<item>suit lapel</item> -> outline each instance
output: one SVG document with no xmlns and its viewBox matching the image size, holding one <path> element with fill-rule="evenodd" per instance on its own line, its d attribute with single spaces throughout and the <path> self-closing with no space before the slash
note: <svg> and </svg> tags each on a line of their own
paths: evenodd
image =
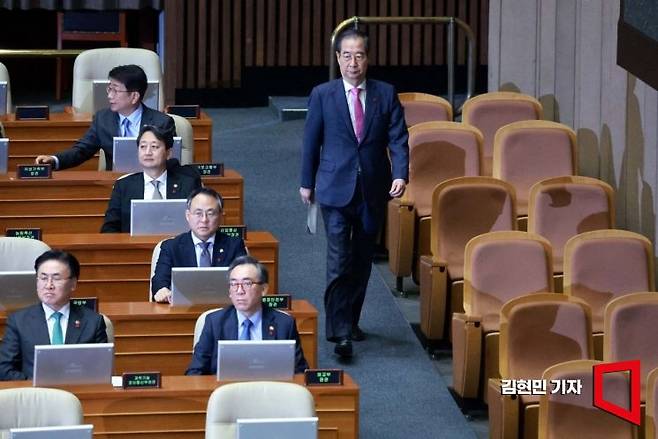
<svg viewBox="0 0 658 439">
<path fill-rule="evenodd" d="M 142 128 L 145 125 L 153 125 L 151 116 L 152 114 L 149 108 L 142 103 L 142 115 L 140 123 L 140 131 L 139 129 L 140 133 Z"/>
<path fill-rule="evenodd" d="M 198 267 L 197 261 L 194 241 L 192 239 L 191 232 L 188 232 L 180 242 L 179 245 L 179 252 L 183 257 L 183 266 L 192 267 Z"/>
<path fill-rule="evenodd" d="M 335 104 L 336 110 L 344 122 L 347 130 L 350 134 L 356 144 L 357 141 L 350 115 L 344 87 L 342 78 L 335 81 L 333 93 Z"/>
<path fill-rule="evenodd" d="M 78 307 L 71 305 L 70 309 L 68 322 L 65 340 L 65 344 L 74 344 L 78 343 L 83 329 L 86 322 L 83 319 L 81 310 Z"/>
<path fill-rule="evenodd" d="M 45 313 L 41 304 L 37 304 L 39 305 L 35 305 L 30 313 L 30 318 L 32 321 L 31 327 L 34 328 L 33 335 L 35 339 L 35 345 L 44 344 L 50 344 L 50 338 L 47 324 L 45 318 Z"/>
<path fill-rule="evenodd" d="M 213 246 L 212 265 L 213 267 L 229 265 L 225 263 L 226 256 L 225 241 L 222 234 L 218 231 L 215 235 Z"/>
<path fill-rule="evenodd" d="M 268 309 L 270 308 L 262 307 L 262 340 L 277 340 L 277 327 L 275 319 L 275 311 Z"/>
<path fill-rule="evenodd" d="M 128 199 L 128 207 L 130 207 L 130 200 L 137 199 L 144 199 L 144 173 L 140 172 L 127 177 L 127 178 L 136 180 L 133 183 L 132 181 L 127 185 L 128 196 L 124 198 Z"/>
<path fill-rule="evenodd" d="M 230 307 L 230 309 L 227 309 L 227 315 L 223 322 L 223 336 L 219 339 L 230 340 L 238 340 L 238 326 L 237 311 L 234 307 Z"/>
<path fill-rule="evenodd" d="M 370 81 L 366 81 L 366 97 L 365 114 L 365 118 L 362 137 L 362 141 L 367 137 L 369 129 L 373 119 L 373 115 L 377 113 L 379 102 L 379 96 L 377 88 L 374 82 Z"/>
<path fill-rule="evenodd" d="M 178 198 L 181 190 L 181 185 L 180 176 L 176 173 L 169 170 L 167 172 L 167 199 L 173 199 Z"/>
</svg>

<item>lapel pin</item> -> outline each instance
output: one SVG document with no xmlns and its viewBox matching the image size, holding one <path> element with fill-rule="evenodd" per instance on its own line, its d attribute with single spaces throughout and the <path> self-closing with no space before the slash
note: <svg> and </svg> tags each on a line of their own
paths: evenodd
<svg viewBox="0 0 658 439">
<path fill-rule="evenodd" d="M 269 325 L 268 330 L 269 335 L 273 337 L 275 336 L 275 329 L 273 325 Z"/>
<path fill-rule="evenodd" d="M 223 249 L 219 249 L 219 253 L 223 253 L 225 251 Z"/>
<path fill-rule="evenodd" d="M 74 325 L 75 328 L 78 329 L 80 328 L 81 324 L 82 323 L 78 320 L 75 320 Z"/>
</svg>

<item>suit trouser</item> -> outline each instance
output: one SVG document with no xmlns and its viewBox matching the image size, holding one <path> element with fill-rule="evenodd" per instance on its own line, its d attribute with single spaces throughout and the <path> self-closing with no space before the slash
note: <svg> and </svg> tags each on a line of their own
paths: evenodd
<svg viewBox="0 0 658 439">
<path fill-rule="evenodd" d="M 326 320 L 326 338 L 331 341 L 350 336 L 352 327 L 358 325 L 370 275 L 377 233 L 382 218 L 374 217 L 363 200 L 359 185 L 356 186 L 355 195 L 348 205 L 343 207 L 321 206 L 327 241 L 327 285 L 324 297 Z"/>
</svg>

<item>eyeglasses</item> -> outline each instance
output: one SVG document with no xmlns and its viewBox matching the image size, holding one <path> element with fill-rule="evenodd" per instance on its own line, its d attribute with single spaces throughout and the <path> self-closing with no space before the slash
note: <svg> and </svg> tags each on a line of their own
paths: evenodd
<svg viewBox="0 0 658 439">
<path fill-rule="evenodd" d="M 353 54 L 349 52 L 344 52 L 341 54 L 341 58 L 345 61 L 349 62 L 353 59 L 358 62 L 363 62 L 366 58 L 366 54 L 361 52 L 356 52 L 358 53 Z"/>
<path fill-rule="evenodd" d="M 192 212 L 192 214 L 196 219 L 200 220 L 206 217 L 211 220 L 212 220 L 216 218 L 220 215 L 220 211 L 212 209 L 214 210 L 209 210 L 205 212 L 200 210 L 195 210 L 197 211 Z"/>
<path fill-rule="evenodd" d="M 53 284 L 58 285 L 62 284 L 67 280 L 71 279 L 72 277 L 71 276 L 67 277 L 62 277 L 59 275 L 47 275 L 43 274 L 45 275 L 40 275 L 37 277 L 38 281 L 43 283 L 47 283 L 51 280 Z"/>
<path fill-rule="evenodd" d="M 264 283 L 265 282 L 259 282 L 253 281 L 249 279 L 247 279 L 240 282 L 240 281 L 233 280 L 229 281 L 229 286 L 230 290 L 234 291 L 238 290 L 241 285 L 245 291 L 250 288 L 254 285 L 260 285 Z"/>
<path fill-rule="evenodd" d="M 106 89 L 107 95 L 112 96 L 116 95 L 118 93 L 131 93 L 134 91 L 126 90 L 118 90 L 115 88 L 108 86 Z"/>
</svg>

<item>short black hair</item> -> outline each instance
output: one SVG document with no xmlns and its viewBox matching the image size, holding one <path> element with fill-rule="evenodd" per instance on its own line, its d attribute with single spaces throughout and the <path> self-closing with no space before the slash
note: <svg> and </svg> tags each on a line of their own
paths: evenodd
<svg viewBox="0 0 658 439">
<path fill-rule="evenodd" d="M 170 130 L 164 130 L 156 126 L 152 125 L 144 125 L 141 130 L 137 138 L 136 142 L 138 146 L 142 137 L 145 132 L 151 132 L 158 140 L 163 142 L 167 149 L 172 149 L 174 141 L 173 136 Z"/>
<path fill-rule="evenodd" d="M 76 257 L 72 254 L 61 250 L 53 249 L 45 252 L 36 259 L 35 264 L 35 272 L 38 272 L 39 267 L 44 263 L 51 260 L 55 260 L 61 262 L 65 264 L 69 267 L 71 277 L 78 279 L 80 274 L 80 264 Z"/>
<path fill-rule="evenodd" d="M 355 28 L 349 28 L 339 33 L 335 38 L 334 43 L 334 51 L 340 53 L 341 49 L 342 40 L 346 38 L 362 38 L 364 42 L 364 48 L 367 54 L 369 49 L 369 45 L 368 36 L 365 32 L 359 29 Z"/>
<path fill-rule="evenodd" d="M 224 202 L 222 196 L 216 191 L 212 188 L 208 187 L 200 187 L 193 190 L 189 195 L 187 199 L 187 208 L 189 211 L 192 201 L 197 195 L 202 194 L 215 198 L 218 202 L 220 211 L 223 211 Z"/>
<path fill-rule="evenodd" d="M 115 66 L 109 73 L 108 77 L 121 83 L 125 86 L 127 91 L 134 92 L 138 92 L 140 97 L 141 102 L 144 98 L 148 84 L 147 77 L 143 69 L 139 66 L 132 64 L 128 65 Z"/>
<path fill-rule="evenodd" d="M 259 280 L 257 281 L 264 283 L 268 283 L 269 274 L 266 267 L 255 258 L 249 255 L 244 255 L 236 258 L 232 261 L 228 269 L 228 274 L 229 278 L 234 268 L 243 265 L 252 265 L 256 267 L 258 272 Z"/>
</svg>

